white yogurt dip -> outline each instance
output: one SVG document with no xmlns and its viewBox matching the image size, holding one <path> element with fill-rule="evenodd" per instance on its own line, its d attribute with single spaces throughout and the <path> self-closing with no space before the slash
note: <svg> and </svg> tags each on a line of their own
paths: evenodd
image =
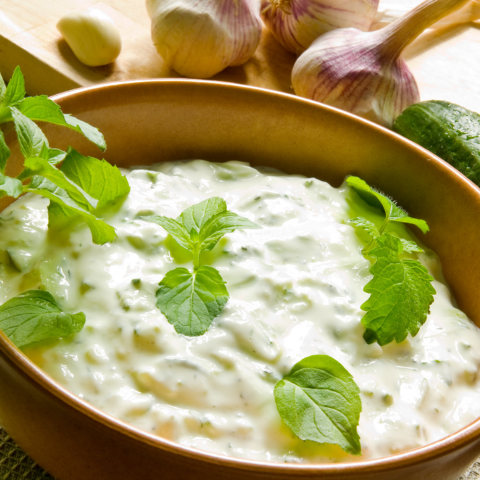
<svg viewBox="0 0 480 480">
<path fill-rule="evenodd" d="M 65 235 L 47 231 L 47 199 L 26 195 L 2 214 L 0 246 L 5 252 L 2 264 L 0 302 L 38 286 L 51 292 L 66 312 L 85 312 L 87 320 L 84 330 L 71 338 L 47 341 L 24 350 L 30 358 L 70 391 L 104 411 L 143 430 L 194 447 L 236 457 L 276 462 L 341 462 L 377 458 L 430 443 L 460 429 L 480 415 L 480 385 L 477 374 L 480 362 L 480 330 L 453 306 L 450 292 L 442 282 L 440 262 L 431 251 L 417 256 L 435 278 L 433 285 L 437 292 L 429 317 L 416 337 L 382 347 L 364 343 L 361 305 L 369 296 L 362 290 L 370 278 L 370 263 L 359 253 L 363 245 L 354 229 L 344 222 L 360 213 L 353 210 L 349 187 L 336 189 L 323 182 L 268 170 L 257 170 L 237 161 L 218 164 L 201 161 L 169 163 L 127 172 L 132 193 L 104 216 L 117 230 L 118 239 L 110 245 L 93 245 L 89 230 L 81 224 Z M 191 255 L 176 244 L 163 228 L 135 217 L 152 214 L 176 217 L 186 208 L 212 196 L 224 197 L 229 209 L 259 224 L 262 229 L 238 231 L 223 238 L 202 260 L 220 271 L 231 298 L 205 334 L 196 338 L 179 335 L 155 305 L 155 293 L 164 274 L 178 266 L 192 267 Z M 329 354 L 349 371 L 360 388 L 363 407 L 359 428 L 363 457 L 353 457 L 335 446 L 300 441 L 281 421 L 274 402 L 273 387 L 301 359 L 314 354 Z M 397 225 L 397 233 L 411 239 L 405 227 Z"/>
</svg>

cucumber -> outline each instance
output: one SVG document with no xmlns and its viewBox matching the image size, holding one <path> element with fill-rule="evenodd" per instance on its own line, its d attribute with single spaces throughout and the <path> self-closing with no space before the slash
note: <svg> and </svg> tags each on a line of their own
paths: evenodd
<svg viewBox="0 0 480 480">
<path fill-rule="evenodd" d="M 461 106 L 444 101 L 425 101 L 410 106 L 395 120 L 393 130 L 427 149 L 449 163 L 477 185 L 480 186 L 480 115 Z"/>
</svg>

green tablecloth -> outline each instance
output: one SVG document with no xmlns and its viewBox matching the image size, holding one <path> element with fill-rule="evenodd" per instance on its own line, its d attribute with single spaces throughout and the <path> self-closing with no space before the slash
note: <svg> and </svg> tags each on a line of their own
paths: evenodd
<svg viewBox="0 0 480 480">
<path fill-rule="evenodd" d="M 13 441 L 4 430 L 0 426 L 0 480 L 53 480 L 53 477 L 44 471 L 31 460 Z"/>
<path fill-rule="evenodd" d="M 4 430 L 0 428 L 0 480 L 54 480 L 53 477 L 44 471 L 37 465 L 17 446 Z M 461 480 L 480 480 L 480 458 L 458 479 Z"/>
</svg>

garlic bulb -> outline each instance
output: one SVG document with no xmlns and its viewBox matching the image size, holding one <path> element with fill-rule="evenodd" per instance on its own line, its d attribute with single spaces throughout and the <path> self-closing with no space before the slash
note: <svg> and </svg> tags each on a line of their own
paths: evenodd
<svg viewBox="0 0 480 480">
<path fill-rule="evenodd" d="M 168 65 L 184 76 L 198 78 L 209 78 L 229 66 L 238 66 L 248 61 L 255 51 L 260 41 L 262 26 L 258 7 L 253 0 L 147 0 L 147 9 L 152 21 L 152 39 L 159 53 Z"/>
<path fill-rule="evenodd" d="M 296 94 L 343 109 L 391 128 L 396 117 L 408 106 L 419 101 L 420 97 L 417 85 L 413 76 L 402 57 L 403 50 L 422 32 L 437 20 L 462 7 L 469 0 L 427 0 L 406 15 L 383 29 L 372 32 L 364 32 L 354 29 L 339 29 L 328 33 L 317 39 L 306 52 L 299 57 L 292 72 L 292 83 Z"/>
<path fill-rule="evenodd" d="M 299 54 L 309 47 L 314 40 L 324 33 L 337 28 L 353 27 L 365 31 L 369 30 L 375 17 L 379 0 L 261 0 L 262 16 L 265 23 L 270 29 L 277 40 L 288 50 L 294 53 Z"/>
<path fill-rule="evenodd" d="M 472 22 L 480 19 L 480 0 L 471 0 L 462 8 L 451 15 L 434 23 L 430 28 L 440 29 L 454 25 Z M 373 30 L 381 28 L 393 22 L 410 11 L 412 7 L 404 3 L 396 3 L 394 4 L 380 5 L 371 29 Z"/>
<path fill-rule="evenodd" d="M 57 28 L 63 36 L 77 58 L 83 63 L 89 66 L 100 66 L 108 64 L 114 61 L 120 53 L 121 49 L 121 38 L 118 30 L 112 19 L 102 11 L 94 8 L 83 11 L 71 12 L 62 17 L 57 24 Z"/>
</svg>

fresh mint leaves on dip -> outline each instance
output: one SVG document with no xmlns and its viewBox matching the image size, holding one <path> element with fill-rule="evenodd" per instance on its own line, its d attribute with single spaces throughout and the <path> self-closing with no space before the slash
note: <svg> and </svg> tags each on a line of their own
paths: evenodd
<svg viewBox="0 0 480 480">
<path fill-rule="evenodd" d="M 17 66 L 7 87 L 0 75 L 0 124 L 13 121 L 21 152 L 25 158 L 23 171 L 14 178 L 4 174 L 11 152 L 0 129 L 0 197 L 7 195 L 16 199 L 24 193 L 34 193 L 50 199 L 49 212 L 49 225 L 67 223 L 79 218 L 83 219 L 91 230 L 93 242 L 99 244 L 111 243 L 116 237 L 114 228 L 96 216 L 100 208 L 126 195 L 130 190 L 127 180 L 116 167 L 92 157 L 86 157 L 69 147 L 66 152 L 50 147 L 47 138 L 34 121 L 43 121 L 72 129 L 83 135 L 105 152 L 106 144 L 103 135 L 94 127 L 69 115 L 64 115 L 57 104 L 45 96 L 26 97 L 25 84 L 21 69 Z M 84 313 L 70 314 L 64 313 L 49 292 L 38 290 L 30 290 L 10 299 L 0 307 L 0 328 L 19 347 L 48 338 L 69 336 L 80 331 L 86 322 Z M 60 169 L 55 166 L 62 162 Z"/>
<path fill-rule="evenodd" d="M 371 242 L 362 250 L 363 256 L 376 260 L 370 269 L 373 277 L 363 290 L 372 295 L 361 307 L 366 313 L 362 319 L 365 329 L 364 338 L 367 343 L 377 342 L 382 346 L 394 341 L 399 343 L 405 339 L 409 333 L 414 337 L 426 320 L 435 290 L 431 284 L 433 280 L 426 269 L 418 260 L 402 258 L 402 253 L 418 253 L 423 251 L 416 243 L 399 238 L 385 232 L 390 222 L 408 223 L 416 226 L 424 233 L 428 232 L 428 226 L 424 220 L 412 218 L 389 198 L 372 188 L 364 181 L 357 177 L 349 177 L 346 182 L 358 195 L 363 200 L 371 206 L 380 209 L 385 215 L 384 221 L 379 229 L 370 221 L 362 217 L 358 217 L 349 221 L 354 227 L 362 229 L 371 237 Z"/>
<path fill-rule="evenodd" d="M 257 224 L 228 210 L 225 201 L 218 197 L 212 197 L 184 210 L 177 219 L 154 215 L 139 218 L 162 226 L 176 241 L 180 245 L 192 253 L 194 266 L 192 273 L 184 268 L 177 268 L 169 272 L 159 284 L 159 288 L 156 293 L 157 306 L 179 334 L 190 336 L 202 335 L 209 327 L 212 322 L 221 312 L 230 297 L 220 274 L 215 268 L 208 266 L 200 266 L 200 252 L 212 250 L 218 242 L 225 234 L 233 232 L 238 229 L 255 229 L 260 228 Z"/>
<path fill-rule="evenodd" d="M 21 152 L 25 158 L 23 171 L 15 178 L 5 175 L 5 168 L 11 153 L 0 129 L 0 197 L 6 195 L 17 199 L 22 193 L 34 193 L 50 199 L 49 220 L 51 224 L 82 218 L 91 230 L 93 242 L 99 244 L 111 242 L 116 238 L 115 229 L 98 217 L 98 210 L 109 202 L 114 201 L 130 192 L 128 183 L 116 167 L 92 157 L 86 157 L 70 148 L 66 152 L 50 147 L 48 140 L 40 128 L 34 121 L 48 122 L 74 130 L 83 135 L 97 146 L 100 150 L 105 151 L 106 145 L 103 135 L 94 127 L 69 115 L 63 114 L 59 106 L 46 96 L 29 97 L 25 98 L 25 82 L 19 67 L 17 67 L 8 85 L 0 78 L 0 124 L 13 121 Z M 62 161 L 61 169 L 55 167 Z"/>
</svg>

